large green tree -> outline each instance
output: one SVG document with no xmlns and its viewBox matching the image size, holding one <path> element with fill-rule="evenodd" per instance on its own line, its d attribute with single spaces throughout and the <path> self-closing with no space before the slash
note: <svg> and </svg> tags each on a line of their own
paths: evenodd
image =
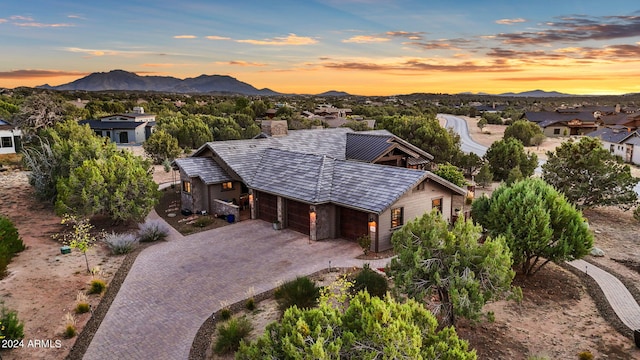
<svg viewBox="0 0 640 360">
<path fill-rule="evenodd" d="M 559 263 L 568 260 L 581 258 L 589 252 L 593 243 L 593 238 L 581 213 L 551 186 L 541 179 L 528 178 L 510 185 L 503 185 L 493 192 L 491 198 L 483 197 L 476 199 L 472 205 L 472 217 L 493 236 L 504 236 L 512 253 L 515 265 L 520 267 L 523 274 L 532 275 L 549 262 Z"/>
<path fill-rule="evenodd" d="M 614 205 L 626 210 L 634 206 L 637 200 L 637 195 L 633 188 L 640 179 L 633 177 L 628 166 L 621 159 L 603 148 L 599 139 L 590 137 L 583 137 L 578 141 L 569 140 L 563 143 L 552 152 L 547 152 L 548 160 L 542 167 L 544 179 L 550 184 L 565 195 L 568 200 L 580 208 L 585 208 Z"/>
<path fill-rule="evenodd" d="M 428 115 L 419 117 L 411 116 L 387 116 L 378 121 L 376 126 L 381 129 L 385 129 L 434 156 L 434 162 L 439 163 L 444 163 L 448 162 L 456 164 L 462 153 L 460 149 L 460 137 L 451 129 L 446 129 L 441 126 L 435 116 Z"/>
<path fill-rule="evenodd" d="M 512 291 L 511 282 L 515 274 L 512 268 L 511 255 L 503 237 L 489 238 L 483 243 L 479 242 L 482 232 L 480 227 L 475 225 L 469 220 L 459 219 L 451 230 L 446 220 L 438 212 L 432 212 L 406 224 L 392 235 L 392 245 L 397 256 L 392 260 L 387 272 L 394 280 L 396 287 L 410 297 L 419 301 L 436 297 L 441 305 L 438 312 L 446 325 L 454 325 L 456 317 L 460 316 L 474 320 L 478 319 L 482 313 L 482 308 L 486 302 L 495 299 Z"/>
<path fill-rule="evenodd" d="M 503 137 L 504 139 L 513 138 L 520 140 L 524 146 L 531 146 L 533 145 L 532 141 L 534 136 L 543 134 L 542 132 L 542 128 L 535 123 L 527 120 L 517 120 L 510 125 L 506 128 Z"/>
<path fill-rule="evenodd" d="M 495 180 L 500 181 L 507 179 L 512 169 L 519 167 L 521 172 L 524 177 L 528 177 L 533 175 L 534 171 L 538 164 L 538 159 L 536 154 L 532 153 L 526 153 L 523 144 L 518 140 L 514 138 L 507 138 L 493 143 L 486 153 L 485 156 L 489 164 Z"/>
<path fill-rule="evenodd" d="M 143 144 L 143 148 L 146 154 L 152 159 L 155 164 L 160 164 L 165 160 L 173 160 L 181 154 L 181 150 L 177 139 L 164 130 L 161 129 L 154 132 Z"/>
<path fill-rule="evenodd" d="M 104 214 L 116 222 L 141 221 L 152 209 L 159 199 L 159 193 L 151 175 L 151 163 L 127 151 L 112 153 L 103 158 L 86 160 L 79 166 L 73 169 L 68 177 L 59 179 L 57 183 L 58 196 L 55 204 L 56 210 L 60 215 L 66 213 L 88 217 Z"/>
<path fill-rule="evenodd" d="M 438 323 L 433 315 L 420 304 L 412 300 L 401 303 L 388 296 L 383 299 L 372 297 L 367 292 L 361 292 L 351 299 L 348 306 L 345 310 L 322 301 L 318 308 L 303 310 L 293 307 L 286 310 L 282 319 L 269 325 L 262 336 L 250 344 L 241 343 L 236 359 L 379 359 L 430 359 L 467 360 L 476 359 L 476 352 L 468 349 L 468 343 L 458 337 L 454 329 L 449 327 L 437 332 Z"/>
<path fill-rule="evenodd" d="M 460 187 L 463 187 L 467 185 L 467 182 L 462 171 L 456 166 L 448 163 L 443 164 L 439 164 L 436 170 L 433 171 L 433 173 L 454 184 Z"/>
</svg>

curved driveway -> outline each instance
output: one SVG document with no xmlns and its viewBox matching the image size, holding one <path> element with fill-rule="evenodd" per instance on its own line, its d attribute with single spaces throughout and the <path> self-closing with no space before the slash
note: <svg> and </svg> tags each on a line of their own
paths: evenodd
<svg viewBox="0 0 640 360">
<path fill-rule="evenodd" d="M 270 223 L 258 220 L 249 220 L 184 237 L 174 231 L 170 236 L 169 241 L 153 245 L 140 253 L 136 260 L 85 354 L 84 359 L 187 359 L 192 343 L 199 328 L 210 315 L 221 308 L 221 301 L 231 304 L 246 298 L 249 290 L 253 289 L 256 294 L 272 289 L 280 282 L 292 279 L 299 275 L 307 275 L 331 266 L 361 266 L 363 262 L 354 258 L 362 253 L 357 243 L 340 240 L 309 242 L 308 236 L 289 230 L 274 231 Z M 372 267 L 383 267 L 386 261 L 370 261 Z M 154 211 L 150 218 L 159 218 Z"/>
</svg>

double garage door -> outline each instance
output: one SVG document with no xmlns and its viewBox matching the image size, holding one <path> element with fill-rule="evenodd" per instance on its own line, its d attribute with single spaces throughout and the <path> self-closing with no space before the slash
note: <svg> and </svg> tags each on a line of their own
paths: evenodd
<svg viewBox="0 0 640 360">
<path fill-rule="evenodd" d="M 306 234 L 310 233 L 309 205 L 301 202 L 293 201 L 295 200 L 284 199 L 285 203 L 286 227 L 293 230 Z M 260 192 L 257 194 L 258 204 L 258 218 L 265 221 L 272 222 L 277 218 L 277 196 L 266 193 Z"/>
<path fill-rule="evenodd" d="M 368 214 L 364 212 L 343 207 L 339 207 L 339 211 L 340 237 L 351 240 L 355 240 L 361 236 L 369 234 L 368 225 Z"/>
</svg>

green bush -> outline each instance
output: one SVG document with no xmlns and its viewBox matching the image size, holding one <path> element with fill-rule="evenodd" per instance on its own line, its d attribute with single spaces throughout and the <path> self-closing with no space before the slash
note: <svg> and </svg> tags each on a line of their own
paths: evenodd
<svg viewBox="0 0 640 360">
<path fill-rule="evenodd" d="M 76 313 L 81 314 L 86 313 L 90 311 L 90 307 L 89 303 L 83 302 L 77 304 L 75 309 Z"/>
<path fill-rule="evenodd" d="M 25 246 L 20 237 L 17 230 L 11 220 L 3 216 L 0 216 L 0 278 L 3 278 L 6 274 L 6 269 L 13 256 L 17 253 L 25 249 Z"/>
<path fill-rule="evenodd" d="M 106 283 L 102 280 L 98 279 L 93 279 L 90 284 L 90 288 L 88 292 L 90 294 L 100 294 L 105 291 L 106 287 Z"/>
<path fill-rule="evenodd" d="M 387 292 L 388 288 L 388 283 L 386 278 L 382 275 L 376 272 L 370 268 L 368 264 L 365 264 L 363 268 L 356 276 L 354 280 L 354 285 L 352 290 L 356 293 L 360 291 L 365 290 L 372 296 L 383 298 Z"/>
<path fill-rule="evenodd" d="M 204 217 L 199 217 L 193 224 L 194 227 L 198 227 L 203 228 L 213 223 L 213 219 L 207 216 L 202 216 Z"/>
<path fill-rule="evenodd" d="M 66 326 L 63 336 L 68 339 L 74 337 L 76 334 L 76 329 L 74 325 L 73 325 L 70 324 Z"/>
<path fill-rule="evenodd" d="M 104 237 L 104 241 L 109 249 L 111 250 L 112 254 L 117 255 L 126 254 L 132 251 L 138 243 L 138 240 L 133 234 L 127 233 L 118 234 L 114 232 L 110 233 L 112 234 L 108 234 Z"/>
<path fill-rule="evenodd" d="M 359 237 L 358 236 L 357 241 L 359 245 L 362 249 L 365 255 L 367 255 L 370 250 L 371 244 L 371 237 L 368 235 L 363 235 Z"/>
<path fill-rule="evenodd" d="M 256 307 L 255 300 L 254 298 L 248 298 L 245 304 L 246 309 L 250 311 L 256 310 L 255 309 Z"/>
<path fill-rule="evenodd" d="M 640 222 L 640 206 L 638 206 L 634 211 L 633 215 L 634 219 L 635 219 Z"/>
<path fill-rule="evenodd" d="M 215 342 L 214 349 L 216 353 L 221 354 L 229 353 L 237 351 L 241 341 L 247 337 L 252 330 L 252 326 L 250 322 L 247 318 L 243 317 L 241 318 L 236 318 L 229 320 L 226 324 L 221 324 L 218 328 L 218 336 Z"/>
<path fill-rule="evenodd" d="M 288 282 L 279 287 L 274 294 L 276 299 L 278 302 L 280 310 L 283 311 L 294 305 L 301 309 L 308 309 L 315 306 L 320 293 L 320 288 L 316 286 L 314 282 L 307 277 L 299 277 L 294 280 Z"/>
<path fill-rule="evenodd" d="M 19 319 L 16 311 L 11 310 L 7 309 L 2 303 L 0 313 L 0 338 L 8 340 L 18 340 L 24 338 L 24 323 L 21 321 Z"/>
<path fill-rule="evenodd" d="M 220 316 L 223 321 L 229 320 L 231 317 L 231 311 L 227 306 L 220 311 Z"/>
<path fill-rule="evenodd" d="M 579 360 L 593 360 L 594 358 L 593 354 L 589 351 L 584 351 L 578 354 L 578 356 Z"/>
<path fill-rule="evenodd" d="M 139 225 L 138 240 L 141 242 L 153 242 L 166 239 L 168 235 L 170 230 L 168 225 L 164 221 L 158 220 L 149 220 Z"/>
</svg>

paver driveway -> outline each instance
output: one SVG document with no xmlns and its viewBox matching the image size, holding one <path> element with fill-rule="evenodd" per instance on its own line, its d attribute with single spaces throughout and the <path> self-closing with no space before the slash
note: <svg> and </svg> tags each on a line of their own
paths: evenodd
<svg viewBox="0 0 640 360">
<path fill-rule="evenodd" d="M 289 280 L 298 275 L 305 275 L 327 268 L 330 260 L 333 266 L 360 266 L 363 262 L 354 258 L 362 252 L 357 244 L 341 240 L 333 240 L 309 243 L 307 236 L 290 230 L 274 231 L 270 223 L 258 220 L 250 220 L 185 237 L 175 232 L 171 234 L 170 241 L 157 244 L 144 250 L 136 260 L 85 354 L 85 359 L 187 359 L 195 335 L 202 323 L 214 312 L 220 309 L 222 301 L 233 303 L 244 299 L 248 290 L 253 286 L 256 294 L 274 288 L 278 281 Z"/>
</svg>

